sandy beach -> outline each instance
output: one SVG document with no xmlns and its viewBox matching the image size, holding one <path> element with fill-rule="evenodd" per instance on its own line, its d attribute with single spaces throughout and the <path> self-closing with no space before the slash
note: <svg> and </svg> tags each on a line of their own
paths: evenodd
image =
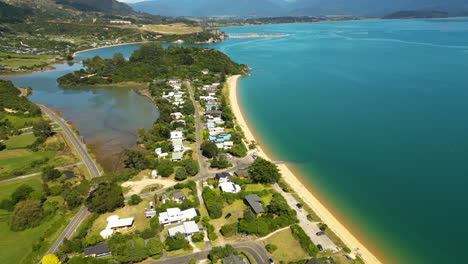
<svg viewBox="0 0 468 264">
<path fill-rule="evenodd" d="M 102 46 L 94 48 L 78 51 L 72 54 L 74 55 L 71 56 L 75 57 L 79 54 L 83 52 L 85 52 L 99 49 L 112 47 L 119 46 L 127 45 L 138 44 L 142 44 L 152 42 L 150 41 L 143 41 L 139 42 L 136 42 L 124 43 L 109 45 Z"/>
<path fill-rule="evenodd" d="M 354 249 L 358 249 L 362 259 L 367 263 L 382 263 L 341 223 L 337 219 L 312 193 L 288 167 L 287 165 L 282 164 L 278 166 L 282 174 L 283 178 L 290 186 L 314 211 L 343 242 L 351 249 L 355 252 Z M 232 109 L 238 124 L 242 129 L 245 135 L 247 142 L 253 141 L 257 142 L 242 113 L 238 99 L 238 81 L 241 75 L 236 75 L 228 78 L 229 95 Z M 266 159 L 271 160 L 265 151 L 262 150 L 261 146 L 257 145 L 256 151 L 258 155 Z"/>
</svg>

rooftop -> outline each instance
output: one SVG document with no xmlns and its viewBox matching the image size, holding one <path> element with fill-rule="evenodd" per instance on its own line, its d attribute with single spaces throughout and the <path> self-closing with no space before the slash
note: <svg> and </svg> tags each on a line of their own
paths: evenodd
<svg viewBox="0 0 468 264">
<path fill-rule="evenodd" d="M 263 213 L 265 213 L 265 211 L 262 206 L 262 201 L 260 197 L 256 194 L 250 194 L 244 197 L 245 200 L 256 214 Z"/>
<path fill-rule="evenodd" d="M 93 246 L 85 248 L 84 250 L 84 254 L 85 256 L 92 255 L 100 255 L 110 253 L 110 251 L 107 244 L 105 243 L 100 243 Z"/>
<path fill-rule="evenodd" d="M 224 258 L 223 257 L 222 263 L 225 264 L 245 264 L 242 257 L 232 254 L 228 256 Z"/>
</svg>

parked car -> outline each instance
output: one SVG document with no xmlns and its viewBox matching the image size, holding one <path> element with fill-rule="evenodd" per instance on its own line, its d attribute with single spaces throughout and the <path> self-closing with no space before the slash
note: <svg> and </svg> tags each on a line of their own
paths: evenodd
<svg viewBox="0 0 468 264">
<path fill-rule="evenodd" d="M 317 247 L 320 251 L 323 251 L 324 250 L 322 245 L 320 244 L 318 244 Z"/>
<path fill-rule="evenodd" d="M 349 255 L 345 254 L 343 256 L 349 260 L 353 260 Z"/>
<path fill-rule="evenodd" d="M 296 206 L 298 209 L 302 209 L 303 207 L 303 205 L 301 203 L 297 203 Z"/>
<path fill-rule="evenodd" d="M 232 215 L 233 214 L 229 213 L 225 216 L 225 219 L 229 219 Z"/>
<path fill-rule="evenodd" d="M 269 264 L 275 264 L 275 261 L 274 263 L 273 259 L 270 258 L 269 260 Z"/>
<path fill-rule="evenodd" d="M 320 236 L 325 235 L 325 232 L 324 232 L 320 231 L 322 232 L 318 232 L 317 231 L 316 236 Z"/>
<path fill-rule="evenodd" d="M 248 238 L 248 234 L 242 234 L 242 238 Z"/>
</svg>

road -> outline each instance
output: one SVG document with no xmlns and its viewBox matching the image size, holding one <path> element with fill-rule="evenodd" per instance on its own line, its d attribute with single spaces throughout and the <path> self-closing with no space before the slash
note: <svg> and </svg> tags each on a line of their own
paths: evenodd
<svg viewBox="0 0 468 264">
<path fill-rule="evenodd" d="M 328 236 L 324 235 L 320 236 L 317 236 L 316 233 L 321 231 L 316 223 L 314 223 L 308 220 L 307 217 L 308 214 L 306 210 L 297 208 L 297 201 L 292 194 L 284 192 L 276 183 L 273 188 L 285 198 L 289 206 L 294 209 L 297 213 L 297 217 L 299 221 L 299 224 L 305 232 L 311 239 L 315 245 L 321 244 L 325 250 L 338 251 L 339 249 L 331 240 Z"/>
<path fill-rule="evenodd" d="M 39 173 L 35 173 L 27 175 L 20 176 L 10 179 L 0 181 L 0 185 L 1 184 L 18 180 L 23 179 L 24 179 L 40 175 L 43 173 L 41 172 L 37 172 Z M 58 167 L 57 167 L 54 169 L 60 170 L 69 168 L 81 165 L 83 164 L 83 162 L 79 162 L 79 163 L 72 164 L 64 166 Z"/>
<path fill-rule="evenodd" d="M 234 244 L 233 243 L 233 247 L 239 251 L 245 251 L 252 255 L 255 260 L 258 264 L 268 264 L 269 255 L 266 251 L 263 245 L 256 242 L 250 241 L 248 242 L 242 242 Z M 193 258 L 198 260 L 207 259 L 209 251 L 208 250 L 186 255 L 170 258 L 160 260 L 152 263 L 153 264 L 185 264 L 189 262 Z"/>
<path fill-rule="evenodd" d="M 90 156 L 86 148 L 82 143 L 76 134 L 75 134 L 64 120 L 44 105 L 38 104 L 44 114 L 48 116 L 52 121 L 56 122 L 67 136 L 72 144 L 79 155 L 84 165 L 85 165 L 89 172 L 90 177 L 93 178 L 101 176 L 101 173 L 94 160 Z M 68 225 L 60 235 L 51 247 L 46 254 L 54 253 L 61 245 L 64 239 L 65 238 L 69 239 L 78 227 L 88 214 L 88 209 L 83 205 L 72 219 Z"/>
</svg>

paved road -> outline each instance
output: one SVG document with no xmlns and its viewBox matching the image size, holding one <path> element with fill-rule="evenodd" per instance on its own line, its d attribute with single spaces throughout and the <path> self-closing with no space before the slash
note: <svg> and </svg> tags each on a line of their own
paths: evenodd
<svg viewBox="0 0 468 264">
<path fill-rule="evenodd" d="M 265 249 L 263 245 L 252 241 L 248 242 L 242 242 L 234 244 L 233 243 L 233 247 L 239 251 L 245 251 L 252 255 L 255 260 L 258 264 L 267 264 L 268 262 L 269 256 Z M 209 251 L 207 250 L 205 251 L 199 252 L 181 256 L 170 258 L 160 260 L 152 263 L 153 264 L 185 264 L 189 262 L 193 258 L 200 260 L 207 259 Z"/>
<path fill-rule="evenodd" d="M 326 250 L 336 251 L 340 249 L 331 241 L 329 237 L 325 235 L 317 236 L 316 233 L 321 231 L 316 223 L 310 222 L 307 218 L 307 212 L 303 209 L 298 209 L 296 205 L 298 203 L 292 194 L 284 192 L 276 183 L 273 188 L 283 196 L 286 200 L 289 206 L 294 209 L 297 213 L 297 217 L 299 221 L 299 225 L 302 227 L 305 232 L 311 239 L 315 245 L 320 244 Z"/>
<path fill-rule="evenodd" d="M 85 147 L 80 140 L 77 135 L 73 132 L 65 121 L 44 105 L 38 104 L 44 114 L 46 114 L 50 119 L 58 124 L 69 139 L 81 158 L 84 164 L 87 168 L 89 172 L 91 178 L 99 177 L 101 174 L 94 160 L 90 156 Z M 69 239 L 78 227 L 88 214 L 88 209 L 83 205 L 72 219 L 68 225 L 57 239 L 52 246 L 47 252 L 46 254 L 54 253 L 61 245 L 64 239 L 65 238 Z"/>
<path fill-rule="evenodd" d="M 24 179 L 40 175 L 42 174 L 42 172 L 38 172 L 38 173 L 29 174 L 29 175 L 20 176 L 10 179 L 0 181 L 0 185 L 1 184 L 18 180 L 23 179 Z M 65 169 L 77 166 L 83 164 L 83 162 L 79 162 L 79 163 L 72 164 L 64 166 L 54 168 L 60 170 L 62 169 Z"/>
</svg>

